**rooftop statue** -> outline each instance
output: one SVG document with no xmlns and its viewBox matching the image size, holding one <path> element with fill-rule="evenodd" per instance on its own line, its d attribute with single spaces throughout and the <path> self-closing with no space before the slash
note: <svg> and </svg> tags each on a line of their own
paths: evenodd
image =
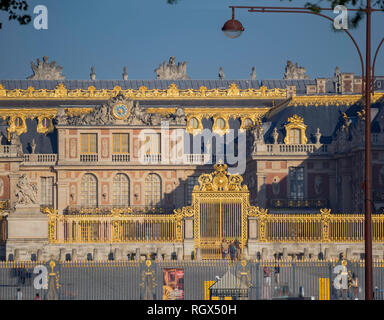
<svg viewBox="0 0 384 320">
<path fill-rule="evenodd" d="M 224 75 L 223 69 L 224 68 L 220 67 L 219 72 L 219 79 L 221 79 L 221 80 L 225 78 L 225 73 Z"/>
<path fill-rule="evenodd" d="M 303 67 L 299 67 L 298 64 L 299 63 L 293 64 L 291 60 L 290 62 L 288 59 L 287 64 L 285 70 L 284 78 L 282 79 L 287 80 L 307 79 L 309 79 L 309 77 L 304 73 L 306 73 L 306 69 Z"/>
<path fill-rule="evenodd" d="M 256 75 L 256 69 L 253 65 L 250 76 L 251 81 L 252 80 L 256 80 L 257 76 Z"/>
<path fill-rule="evenodd" d="M 32 60 L 31 63 L 31 67 L 34 74 L 28 77 L 27 79 L 30 80 L 65 80 L 65 76 L 61 74 L 62 68 L 61 66 L 57 66 L 55 61 L 54 61 L 50 63 L 48 61 L 49 57 L 45 56 L 43 58 L 43 62 L 39 59 L 37 59 L 37 64 L 36 66 Z"/>
<path fill-rule="evenodd" d="M 187 62 L 182 63 L 180 62 L 176 65 L 175 61 L 175 57 L 171 56 L 169 60 L 168 65 L 164 60 L 163 64 L 158 67 L 155 71 L 157 75 L 157 79 L 164 80 L 162 79 L 169 80 L 188 80 L 190 79 L 186 73 L 186 66 Z"/>
</svg>

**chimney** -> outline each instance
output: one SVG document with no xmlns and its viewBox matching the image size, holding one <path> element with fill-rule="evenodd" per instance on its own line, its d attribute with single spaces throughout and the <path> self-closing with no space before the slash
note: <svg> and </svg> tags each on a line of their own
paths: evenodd
<svg viewBox="0 0 384 320">
<path fill-rule="evenodd" d="M 316 81 L 317 94 L 325 94 L 326 92 L 326 79 L 324 78 L 317 78 Z"/>
<path fill-rule="evenodd" d="M 296 86 L 288 86 L 286 87 L 287 91 L 287 95 L 288 99 L 290 97 L 295 97 L 296 95 Z"/>
<path fill-rule="evenodd" d="M 354 93 L 354 73 L 342 73 L 341 76 L 341 93 L 343 94 L 350 93 Z"/>
</svg>

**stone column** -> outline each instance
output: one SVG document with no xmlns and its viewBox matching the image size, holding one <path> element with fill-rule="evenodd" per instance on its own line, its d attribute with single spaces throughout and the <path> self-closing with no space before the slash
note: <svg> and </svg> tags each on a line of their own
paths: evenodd
<svg viewBox="0 0 384 320">
<path fill-rule="evenodd" d="M 323 254 L 324 260 L 329 260 L 330 256 L 329 255 L 329 249 L 328 248 L 324 248 L 324 256 Z"/>
<path fill-rule="evenodd" d="M 9 174 L 9 178 L 10 186 L 9 184 L 10 196 L 10 207 L 13 207 L 16 202 L 16 194 L 15 196 L 16 185 L 18 181 L 19 177 L 19 174 L 11 173 Z"/>
<path fill-rule="evenodd" d="M 121 250 L 119 248 L 115 248 L 114 253 L 114 260 L 117 261 L 121 260 Z"/>
<path fill-rule="evenodd" d="M 283 248 L 283 255 L 282 257 L 284 260 L 288 259 L 288 255 L 287 248 Z"/>
<path fill-rule="evenodd" d="M 176 250 L 177 260 L 183 260 L 182 248 L 177 248 Z"/>
<path fill-rule="evenodd" d="M 19 261 L 20 259 L 20 250 L 19 249 L 15 249 L 14 254 L 14 261 Z"/>
<path fill-rule="evenodd" d="M 65 250 L 64 248 L 60 248 L 59 253 L 59 261 L 65 261 Z"/>
<path fill-rule="evenodd" d="M 336 176 L 334 175 L 330 175 L 329 178 L 329 207 L 332 208 L 336 209 L 337 207 L 337 193 Z"/>
<path fill-rule="evenodd" d="M 59 182 L 58 180 L 57 184 L 58 196 L 57 206 L 58 214 L 63 214 L 64 209 L 68 206 L 68 199 L 67 195 L 68 193 L 68 186 L 67 182 Z"/>
<path fill-rule="evenodd" d="M 135 254 L 135 260 L 140 261 L 141 256 L 140 252 L 140 248 L 137 248 Z"/>
<path fill-rule="evenodd" d="M 266 175 L 263 173 L 258 173 L 257 176 L 257 192 L 258 190 L 257 197 L 257 202 L 259 207 L 265 208 L 266 206 L 266 183 L 265 185 Z"/>
<path fill-rule="evenodd" d="M 196 248 L 196 259 L 197 261 L 201 261 L 202 260 L 201 253 L 201 249 L 200 248 Z"/>
<path fill-rule="evenodd" d="M 38 261 L 42 261 L 43 259 L 43 254 L 41 249 L 38 249 L 36 255 L 36 260 Z"/>
<path fill-rule="evenodd" d="M 309 249 L 308 248 L 304 248 L 304 259 L 309 259 Z"/>
<path fill-rule="evenodd" d="M 268 259 L 268 249 L 266 248 L 262 248 L 261 259 Z"/>
<path fill-rule="evenodd" d="M 93 251 L 93 260 L 95 261 L 99 261 L 100 259 L 100 257 L 99 250 L 95 248 Z"/>
<path fill-rule="evenodd" d="M 72 249 L 72 254 L 71 255 L 72 261 L 77 261 L 78 258 L 77 254 L 77 250 L 76 249 Z"/>
</svg>

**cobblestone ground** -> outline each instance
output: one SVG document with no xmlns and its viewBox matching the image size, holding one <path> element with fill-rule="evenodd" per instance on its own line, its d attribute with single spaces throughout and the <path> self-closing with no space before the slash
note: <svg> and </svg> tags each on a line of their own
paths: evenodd
<svg viewBox="0 0 384 320">
<path fill-rule="evenodd" d="M 55 270 L 57 277 L 56 285 L 59 299 L 66 300 L 137 300 L 143 298 L 146 286 L 149 282 L 151 289 L 151 296 L 160 301 L 163 297 L 163 270 L 169 268 L 179 268 L 184 269 L 184 300 L 203 300 L 208 292 L 203 285 L 208 281 L 213 282 L 224 278 L 229 271 L 236 279 L 243 270 L 240 263 L 232 265 L 222 261 L 204 263 L 179 262 L 171 263 L 153 263 L 149 270 L 144 263 L 135 266 L 83 267 L 66 267 L 58 264 Z M 294 298 L 302 294 L 306 297 L 314 297 L 315 300 L 319 299 L 319 279 L 329 279 L 329 284 L 332 289 L 332 281 L 334 277 L 332 264 L 303 264 L 299 263 L 280 266 L 279 270 L 275 269 L 275 265 L 269 265 L 270 278 L 265 277 L 264 266 L 259 263 L 248 263 L 245 269 L 247 273 L 246 282 L 249 287 L 249 299 L 276 299 L 289 297 Z M 47 290 L 36 290 L 34 286 L 35 275 L 32 268 L 0 268 L 0 300 L 15 300 L 17 291 L 19 287 L 25 300 L 32 300 L 38 292 L 43 299 L 47 299 Z M 383 290 L 384 268 L 374 268 L 374 276 L 375 298 L 382 300 L 384 295 Z M 358 294 L 358 299 L 364 299 L 364 268 L 357 263 L 348 268 L 359 277 L 361 288 Z M 331 299 L 353 299 L 351 289 L 344 292 L 333 290 L 329 291 Z M 237 280 L 231 280 L 225 285 L 229 288 L 238 286 Z M 149 272 L 150 276 L 148 281 L 143 276 Z"/>
</svg>

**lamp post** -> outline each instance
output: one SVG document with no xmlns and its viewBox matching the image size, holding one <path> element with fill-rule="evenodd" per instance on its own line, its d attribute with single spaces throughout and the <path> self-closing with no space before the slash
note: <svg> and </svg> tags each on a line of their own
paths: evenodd
<svg viewBox="0 0 384 320">
<path fill-rule="evenodd" d="M 364 184 L 365 200 L 365 300 L 373 300 L 372 253 L 372 237 L 371 228 L 372 220 L 371 218 L 373 201 L 372 203 L 371 176 L 372 175 L 371 168 L 371 95 L 374 90 L 374 70 L 376 58 L 384 39 L 381 41 L 375 53 L 374 63 L 371 67 L 371 15 L 374 12 L 383 10 L 373 9 L 371 4 L 371 0 L 367 0 L 366 7 L 361 9 L 347 9 L 350 11 L 358 11 L 366 13 L 366 40 L 365 67 L 364 62 L 359 46 L 347 29 L 343 29 L 352 40 L 359 55 L 361 64 L 363 85 L 362 86 L 362 93 L 364 97 L 365 105 L 365 180 Z M 240 36 L 245 29 L 239 21 L 235 19 L 235 9 L 246 9 L 250 12 L 269 13 L 301 13 L 317 15 L 332 21 L 333 22 L 332 18 L 324 14 L 320 13 L 320 11 L 334 11 L 330 8 L 319 8 L 319 12 L 311 11 L 310 9 L 297 7 L 276 7 L 254 6 L 229 6 L 232 10 L 232 19 L 227 21 L 222 28 L 223 32 L 233 38 Z"/>
</svg>

